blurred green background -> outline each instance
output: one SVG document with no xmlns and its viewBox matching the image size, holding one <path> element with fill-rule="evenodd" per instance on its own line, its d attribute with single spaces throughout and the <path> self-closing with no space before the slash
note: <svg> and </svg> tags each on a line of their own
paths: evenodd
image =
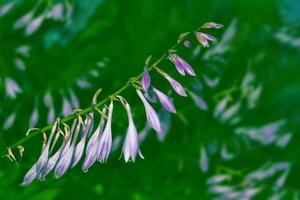
<svg viewBox="0 0 300 200">
<path fill-rule="evenodd" d="M 0 0 L 0 150 L 3 155 L 7 146 L 24 137 L 29 126 L 42 127 L 48 124 L 47 119 L 52 120 L 51 111 L 55 112 L 55 116 L 62 116 L 77 106 L 76 96 L 82 109 L 90 104 L 93 93 L 99 88 L 104 88 L 100 98 L 110 94 L 143 69 L 144 60 L 152 53 L 154 60 L 158 58 L 175 43 L 180 33 L 194 30 L 206 22 L 212 21 L 224 24 L 224 29 L 210 31 L 218 40 L 209 50 L 202 49 L 196 40 L 191 40 L 193 48 L 187 49 L 180 46 L 177 52 L 192 65 L 198 74 L 196 78 L 179 77 L 168 60 L 159 65 L 203 101 L 199 110 L 191 98 L 179 98 L 173 91 L 172 95 L 179 115 L 164 116 L 166 123 L 170 128 L 165 138 L 160 141 L 152 130 L 140 146 L 146 160 L 137 159 L 136 163 L 125 163 L 119 158 L 121 147 L 111 155 L 107 164 L 96 164 L 86 173 L 82 172 L 80 166 L 70 170 L 58 181 L 50 175 L 45 182 L 35 182 L 24 188 L 19 186 L 25 174 L 39 157 L 41 137 L 37 137 L 23 144 L 25 151 L 21 159 L 15 151 L 18 161 L 14 163 L 3 157 L 0 162 L 0 199 L 131 199 L 135 200 L 166 199 L 300 199 L 299 171 L 300 167 L 299 132 L 300 112 L 300 2 L 296 0 L 244 0 L 142 0 L 76 0 L 70 1 Z M 143 128 L 145 122 L 140 101 L 132 89 L 123 93 L 133 108 L 134 117 L 139 130 Z M 123 136 L 127 125 L 126 116 L 119 114 L 114 117 L 113 130 L 114 137 Z M 41 18 L 29 26 L 21 27 L 19 18 L 34 10 L 33 19 Z M 156 87 L 169 92 L 168 82 L 153 73 L 153 81 Z M 229 98 L 229 102 L 221 117 L 214 113 L 223 100 Z M 7 86 L 9 82 L 17 84 L 16 95 L 9 94 Z M 53 100 L 51 106 L 44 101 L 50 93 Z M 37 30 L 30 30 L 34 24 Z"/>
</svg>

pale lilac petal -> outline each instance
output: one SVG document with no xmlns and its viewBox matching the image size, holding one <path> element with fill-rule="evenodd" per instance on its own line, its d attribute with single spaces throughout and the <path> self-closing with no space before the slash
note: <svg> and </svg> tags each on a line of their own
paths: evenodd
<svg viewBox="0 0 300 200">
<path fill-rule="evenodd" d="M 19 58 L 15 58 L 17 59 L 14 59 L 14 63 L 17 69 L 24 71 L 26 68 L 26 66 L 23 60 Z"/>
<path fill-rule="evenodd" d="M 71 114 L 72 112 L 72 108 L 71 104 L 67 98 L 65 97 L 63 97 L 63 105 L 62 110 L 63 116 L 67 116 Z"/>
<path fill-rule="evenodd" d="M 161 127 L 159 119 L 157 113 L 155 111 L 147 101 L 140 90 L 136 90 L 138 95 L 142 101 L 144 105 L 145 109 L 146 115 L 147 120 L 151 128 L 152 127 L 155 131 L 160 132 L 161 132 Z"/>
<path fill-rule="evenodd" d="M 183 67 L 178 61 L 174 55 L 175 54 L 170 54 L 169 56 L 169 60 L 175 65 L 176 69 L 181 75 L 185 76 L 185 71 Z"/>
<path fill-rule="evenodd" d="M 37 178 L 37 176 L 36 165 L 33 165 L 31 169 L 27 172 L 21 184 L 19 185 L 24 186 L 26 186 L 30 184 L 33 180 Z"/>
<path fill-rule="evenodd" d="M 51 106 L 49 109 L 47 120 L 48 124 L 53 123 L 55 120 L 55 111 L 54 106 Z"/>
<path fill-rule="evenodd" d="M 38 107 L 39 106 L 35 105 L 32 112 L 29 123 L 29 127 L 31 128 L 35 127 L 38 121 L 39 117 Z"/>
<path fill-rule="evenodd" d="M 4 130 L 8 130 L 9 129 L 13 126 L 14 122 L 15 122 L 16 116 L 17 111 L 12 112 L 9 116 L 8 116 L 4 122 L 3 127 Z"/>
<path fill-rule="evenodd" d="M 87 137 L 92 130 L 93 128 L 93 113 L 90 113 L 87 117 L 84 124 L 85 125 L 83 129 L 83 134 L 81 139 L 79 143 L 76 145 L 75 150 L 74 157 L 72 161 L 72 168 L 76 166 L 80 160 L 83 154 Z"/>
<path fill-rule="evenodd" d="M 204 24 L 200 27 L 202 28 L 211 29 L 220 29 L 224 27 L 222 24 L 220 24 L 213 22 L 208 22 Z"/>
<path fill-rule="evenodd" d="M 5 15 L 14 7 L 15 3 L 14 1 L 11 2 L 6 4 L 1 7 L 0 8 L 0 17 L 4 16 Z"/>
<path fill-rule="evenodd" d="M 145 92 L 147 92 L 150 86 L 151 82 L 151 80 L 149 72 L 147 67 L 145 67 L 143 76 L 141 82 L 141 84 Z"/>
<path fill-rule="evenodd" d="M 24 27 L 31 21 L 33 16 L 33 12 L 31 12 L 33 11 L 29 12 L 17 20 L 14 25 L 14 28 L 17 29 Z"/>
<path fill-rule="evenodd" d="M 191 41 L 185 40 L 183 43 L 183 45 L 187 48 L 191 48 L 192 46 L 190 42 Z"/>
<path fill-rule="evenodd" d="M 63 9 L 64 9 L 62 4 L 60 3 L 57 4 L 53 6 L 51 11 L 49 11 L 48 15 L 55 20 L 63 20 Z"/>
<path fill-rule="evenodd" d="M 128 123 L 129 123 L 126 136 L 125 139 L 122 150 L 123 152 L 125 162 L 127 162 L 130 160 L 134 162 L 137 155 L 140 150 L 139 147 L 139 139 L 135 125 L 133 119 L 131 111 L 129 104 L 124 100 L 126 99 L 121 99 L 124 106 L 126 110 L 128 117 Z"/>
<path fill-rule="evenodd" d="M 160 102 L 164 108 L 168 111 L 172 113 L 176 113 L 176 109 L 173 103 L 169 97 L 159 90 L 155 88 L 153 88 L 153 90 L 156 94 Z"/>
<path fill-rule="evenodd" d="M 208 170 L 208 160 L 205 148 L 203 147 L 201 148 L 200 163 L 200 167 L 203 173 L 206 173 Z"/>
<path fill-rule="evenodd" d="M 213 116 L 214 114 L 214 117 L 218 117 L 222 114 L 220 113 L 223 113 L 229 101 L 229 97 L 228 96 L 224 97 L 221 101 L 219 101 L 215 108 L 214 112 Z"/>
<path fill-rule="evenodd" d="M 50 91 L 47 91 L 44 96 L 44 103 L 46 107 L 50 107 L 53 106 L 53 99 Z"/>
<path fill-rule="evenodd" d="M 33 34 L 33 33 L 37 31 L 42 24 L 44 20 L 44 16 L 42 15 L 40 15 L 40 16 L 36 18 L 31 21 L 30 22 L 26 27 L 26 28 L 25 32 L 27 36 L 29 36 Z"/>
<path fill-rule="evenodd" d="M 80 106 L 79 100 L 78 99 L 76 95 L 72 89 L 70 87 L 69 92 L 71 97 L 72 107 L 75 108 L 79 108 Z"/>
<path fill-rule="evenodd" d="M 74 153 L 74 146 L 70 146 L 66 151 L 65 154 L 62 154 L 57 163 L 55 168 L 54 175 L 55 173 L 55 178 L 59 178 L 66 173 L 67 169 L 70 167 L 72 158 Z"/>
<path fill-rule="evenodd" d="M 181 96 L 187 96 L 187 95 L 181 84 L 169 76 L 167 76 L 166 79 L 168 80 L 172 87 L 175 91 L 175 92 Z"/>
<path fill-rule="evenodd" d="M 196 106 L 200 108 L 201 110 L 206 111 L 208 110 L 208 104 L 203 100 L 205 99 L 201 99 L 203 98 L 199 96 L 192 92 L 189 92 L 190 95 L 192 99 L 196 105 Z"/>
<path fill-rule="evenodd" d="M 113 110 L 113 102 L 111 102 L 109 107 L 109 111 L 108 118 L 105 128 L 102 135 L 100 139 L 99 145 L 97 151 L 98 151 L 97 154 L 99 155 L 98 160 L 100 160 L 102 162 L 106 162 L 110 153 L 112 144 L 112 131 L 111 127 Z"/>
<path fill-rule="evenodd" d="M 84 78 L 80 79 L 78 79 L 77 78 L 76 83 L 79 87 L 79 88 L 83 89 L 87 89 L 92 88 L 92 86 L 90 82 L 89 82 Z"/>
<path fill-rule="evenodd" d="M 284 135 L 279 138 L 278 139 L 276 143 L 277 146 L 282 148 L 286 147 L 286 146 L 290 141 L 292 137 L 292 133 L 288 133 Z"/>
<path fill-rule="evenodd" d="M 200 32 L 197 32 L 196 35 L 196 39 L 201 43 L 204 48 L 210 47 L 209 46 L 209 41 L 214 41 L 212 42 L 216 41 L 216 38 L 215 38 L 211 35 Z"/>
<path fill-rule="evenodd" d="M 25 57 L 29 57 L 30 46 L 28 45 L 22 45 L 18 47 L 14 50 L 17 52 L 17 53 Z"/>
<path fill-rule="evenodd" d="M 10 78 L 6 77 L 5 80 L 6 89 L 6 93 L 10 98 L 15 99 L 17 94 L 22 92 L 21 88 L 20 87 L 16 81 Z"/>
</svg>

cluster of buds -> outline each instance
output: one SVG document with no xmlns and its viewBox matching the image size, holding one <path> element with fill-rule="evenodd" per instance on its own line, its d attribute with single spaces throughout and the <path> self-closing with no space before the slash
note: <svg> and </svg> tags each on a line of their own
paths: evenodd
<svg viewBox="0 0 300 200">
<path fill-rule="evenodd" d="M 72 168 L 78 164 L 83 157 L 85 151 L 85 158 L 81 169 L 86 172 L 95 162 L 106 163 L 111 152 L 112 148 L 112 121 L 114 105 L 115 102 L 120 102 L 124 107 L 128 117 L 128 127 L 122 149 L 122 154 L 124 158 L 125 162 L 135 161 L 137 156 L 144 158 L 140 149 L 140 143 L 137 129 L 135 125 L 130 105 L 126 99 L 118 93 L 109 97 L 110 103 L 107 107 L 105 104 L 101 110 L 99 105 L 96 100 L 100 90 L 95 93 L 92 104 L 94 108 L 84 113 L 82 111 L 76 112 L 77 116 L 73 121 L 71 128 L 65 123 L 58 119 L 53 126 L 48 139 L 44 141 L 41 154 L 38 160 L 27 173 L 21 185 L 25 186 L 31 183 L 34 179 L 44 180 L 47 175 L 54 170 L 54 176 L 58 178 L 64 175 L 68 169 Z M 137 95 L 143 103 L 148 124 L 156 133 L 162 134 L 162 125 L 159 116 L 151 104 L 153 100 L 152 96 L 155 95 L 155 101 L 159 102 L 165 110 L 171 113 L 176 113 L 176 109 L 173 102 L 169 96 L 154 86 L 151 82 L 150 70 L 154 69 L 168 81 L 175 92 L 179 95 L 185 97 L 187 94 L 183 86 L 163 70 L 157 67 L 157 63 L 148 67 L 151 57 L 146 60 L 144 71 L 140 81 L 137 77 L 130 82 L 136 90 Z M 191 76 L 197 76 L 192 66 L 171 49 L 166 57 L 172 62 L 180 75 L 184 76 L 187 74 Z M 208 47 L 208 41 L 212 41 L 213 36 L 195 31 L 196 38 L 204 47 Z M 204 24 L 202 28 L 220 28 L 223 26 L 212 22 Z M 98 126 L 94 129 L 95 118 L 94 120 L 95 109 L 101 115 Z M 63 135 L 63 142 L 57 147 L 58 140 L 60 135 Z M 180 41 L 187 41 L 186 34 L 180 36 Z"/>
</svg>

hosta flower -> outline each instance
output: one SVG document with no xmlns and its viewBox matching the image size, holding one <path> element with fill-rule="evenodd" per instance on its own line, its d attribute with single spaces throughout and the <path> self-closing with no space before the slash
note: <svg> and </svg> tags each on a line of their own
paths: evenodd
<svg viewBox="0 0 300 200">
<path fill-rule="evenodd" d="M 49 150 L 50 144 L 53 138 L 56 131 L 57 125 L 57 121 L 52 128 L 47 144 L 43 144 L 41 154 L 38 160 L 31 168 L 26 174 L 21 184 L 19 185 L 24 186 L 25 186 L 29 184 L 35 179 L 40 176 L 41 178 L 43 171 L 47 165 L 49 153 Z"/>
<path fill-rule="evenodd" d="M 169 57 L 170 61 L 174 64 L 177 70 L 180 74 L 184 76 L 185 74 L 186 73 L 187 73 L 192 76 L 195 76 L 196 75 L 192 67 L 183 59 L 176 54 L 174 53 L 170 54 Z"/>
<path fill-rule="evenodd" d="M 86 157 L 83 164 L 82 169 L 85 172 L 87 172 L 90 166 L 98 159 L 99 155 L 97 154 L 98 152 L 98 150 L 100 139 L 101 138 L 104 127 L 105 120 L 104 116 L 106 113 L 106 108 L 104 107 L 102 111 L 103 115 L 101 117 L 99 124 L 97 128 L 89 140 L 86 149 Z M 100 155 L 100 150 L 99 153 Z"/>
<path fill-rule="evenodd" d="M 30 22 L 27 24 L 25 32 L 27 36 L 29 36 L 33 34 L 33 33 L 37 31 L 42 24 L 45 18 L 43 14 L 34 19 Z"/>
<path fill-rule="evenodd" d="M 169 76 L 164 77 L 168 80 L 172 87 L 175 91 L 175 92 L 181 96 L 187 96 L 187 95 L 181 84 L 175 80 L 171 77 Z"/>
<path fill-rule="evenodd" d="M 123 153 L 125 162 L 127 162 L 130 160 L 132 160 L 134 162 L 137 155 L 139 153 L 141 158 L 143 158 L 142 154 L 140 153 L 139 152 L 139 139 L 135 125 L 133 119 L 130 107 L 126 100 L 122 97 L 119 97 L 126 110 L 128 117 L 129 126 L 128 124 L 127 134 L 122 149 Z"/>
<path fill-rule="evenodd" d="M 111 127 L 113 110 L 113 101 L 111 101 L 109 108 L 109 110 L 107 122 L 99 143 L 98 150 L 96 150 L 100 153 L 97 155 L 99 155 L 98 159 L 102 162 L 106 162 L 110 153 L 112 144 L 112 131 Z"/>
<path fill-rule="evenodd" d="M 31 127 L 31 128 L 36 126 L 37 123 L 39 118 L 38 106 L 36 103 L 35 105 L 32 112 L 29 123 L 29 127 Z"/>
<path fill-rule="evenodd" d="M 61 155 L 58 162 L 57 162 L 54 173 L 56 178 L 58 178 L 65 174 L 66 170 L 67 171 L 71 164 L 74 154 L 75 144 L 80 131 L 81 125 L 81 124 L 78 119 L 76 126 L 74 129 L 75 126 L 72 126 L 71 133 L 72 136 L 73 134 L 72 143 L 71 141 L 71 137 L 68 142 L 62 151 Z"/>
<path fill-rule="evenodd" d="M 80 160 L 83 154 L 83 153 L 85 146 L 86 140 L 90 132 L 92 131 L 93 127 L 93 113 L 90 113 L 85 120 L 82 136 L 78 144 L 76 145 L 75 150 L 74 157 L 72 161 L 72 167 L 76 166 L 77 164 Z"/>
<path fill-rule="evenodd" d="M 16 81 L 12 79 L 7 77 L 8 78 L 5 78 L 6 93 L 7 95 L 8 96 L 13 99 L 17 97 L 16 96 L 17 94 L 22 92 L 21 88 L 20 87 Z"/>
<path fill-rule="evenodd" d="M 200 32 L 197 32 L 196 35 L 196 39 L 201 43 L 204 48 L 208 48 L 209 46 L 209 41 L 213 41 L 212 42 L 216 41 L 216 38 L 211 35 Z"/>
<path fill-rule="evenodd" d="M 145 67 L 143 75 L 141 82 L 141 84 L 145 92 L 147 92 L 149 87 L 150 87 L 151 81 L 151 80 L 148 69 L 149 68 Z"/>
<path fill-rule="evenodd" d="M 190 42 L 191 41 L 185 40 L 183 43 L 183 45 L 187 48 L 191 48 L 192 46 Z"/>
<path fill-rule="evenodd" d="M 200 167 L 203 173 L 206 173 L 208 170 L 208 166 L 209 168 L 208 164 L 208 160 L 205 148 L 203 147 L 201 148 L 200 161 Z"/>
<path fill-rule="evenodd" d="M 1 17 L 7 14 L 14 6 L 16 2 L 12 1 L 13 2 L 10 2 L 6 4 L 1 7 L 0 8 L 0 17 Z"/>
<path fill-rule="evenodd" d="M 164 108 L 168 111 L 172 113 L 176 113 L 176 109 L 173 103 L 169 97 L 159 90 L 155 88 L 153 88 L 153 90 L 157 96 L 160 102 Z"/>
<path fill-rule="evenodd" d="M 14 28 L 17 29 L 21 28 L 27 25 L 32 19 L 34 13 L 31 11 L 29 12 L 16 21 L 14 25 Z"/>
<path fill-rule="evenodd" d="M 144 105 L 145 109 L 146 115 L 147 120 L 151 128 L 152 127 L 155 131 L 160 132 L 161 132 L 161 127 L 159 119 L 157 113 L 155 111 L 147 101 L 140 90 L 136 90 L 136 91 L 138 95 L 142 101 Z"/>
<path fill-rule="evenodd" d="M 211 29 L 219 29 L 225 27 L 221 24 L 220 24 L 213 22 L 208 22 L 204 24 L 200 27 L 202 28 Z"/>
</svg>

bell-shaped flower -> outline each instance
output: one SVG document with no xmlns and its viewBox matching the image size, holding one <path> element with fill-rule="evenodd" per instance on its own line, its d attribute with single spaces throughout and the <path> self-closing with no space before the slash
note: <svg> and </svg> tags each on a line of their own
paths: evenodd
<svg viewBox="0 0 300 200">
<path fill-rule="evenodd" d="M 98 126 L 94 133 L 92 135 L 88 142 L 86 149 L 86 157 L 83 164 L 82 169 L 85 172 L 87 172 L 89 168 L 97 159 L 98 158 L 97 151 L 99 145 L 100 139 L 102 134 L 105 121 L 105 120 L 104 116 L 106 112 L 106 108 L 104 107 L 102 111 L 102 115 Z"/>
<path fill-rule="evenodd" d="M 78 144 L 76 145 L 75 150 L 74 157 L 72 163 L 72 167 L 75 167 L 80 160 L 83 154 L 85 146 L 86 140 L 90 132 L 92 131 L 93 127 L 93 113 L 91 112 L 87 117 L 85 120 L 83 131 L 82 137 L 81 138 Z"/>
<path fill-rule="evenodd" d="M 143 75 L 141 82 L 141 84 L 145 92 L 147 92 L 150 86 L 151 82 L 151 80 L 149 72 L 147 67 L 145 67 Z"/>
<path fill-rule="evenodd" d="M 211 35 L 200 32 L 197 32 L 196 35 L 196 39 L 201 43 L 204 48 L 208 48 L 209 46 L 209 41 L 213 41 L 212 42 L 216 41 L 216 38 Z"/>
<path fill-rule="evenodd" d="M 113 101 L 111 101 L 109 108 L 109 110 L 107 122 L 104 130 L 102 135 L 101 136 L 99 143 L 98 150 L 97 148 L 98 160 L 100 160 L 102 162 L 106 162 L 110 153 L 112 145 L 112 131 L 111 127 L 113 110 Z"/>
<path fill-rule="evenodd" d="M 154 129 L 155 131 L 160 132 L 161 132 L 161 127 L 159 119 L 157 113 L 155 111 L 145 98 L 140 90 L 136 90 L 136 91 L 138 95 L 142 101 L 143 102 L 146 114 L 146 117 L 150 127 Z"/>
<path fill-rule="evenodd" d="M 192 76 L 195 76 L 196 75 L 194 70 L 193 69 L 186 61 L 176 54 L 175 53 L 171 53 L 169 56 L 169 60 L 174 64 L 177 70 L 180 74 L 184 76 L 185 74 L 186 73 L 187 73 Z"/>
<path fill-rule="evenodd" d="M 37 175 L 36 164 L 34 164 L 31 168 L 26 174 L 21 184 L 19 185 L 24 186 L 26 186 L 30 184 L 35 178 L 36 180 Z"/>
<path fill-rule="evenodd" d="M 126 110 L 128 117 L 129 124 L 128 127 L 127 132 L 123 146 L 122 150 L 123 152 L 125 162 L 127 162 L 130 160 L 132 160 L 134 162 L 137 155 L 139 152 L 140 157 L 143 158 L 142 154 L 140 153 L 139 146 L 139 139 L 135 125 L 133 119 L 130 106 L 126 100 L 122 97 L 119 97 L 122 103 Z"/>
<path fill-rule="evenodd" d="M 6 92 L 7 96 L 8 96 L 13 99 L 15 99 L 17 95 L 17 94 L 22 92 L 22 90 L 18 84 L 15 80 L 8 77 L 6 79 L 5 77 L 5 82 Z"/>
<path fill-rule="evenodd" d="M 220 24 L 213 22 L 208 22 L 204 24 L 200 27 L 202 28 L 211 29 L 220 29 L 224 27 L 222 24 Z"/>
<path fill-rule="evenodd" d="M 156 88 L 153 88 L 153 90 L 157 96 L 162 106 L 168 111 L 172 113 L 176 113 L 176 109 L 171 99 L 165 94 Z"/>
<path fill-rule="evenodd" d="M 73 156 L 74 156 L 75 144 L 80 131 L 81 124 L 78 119 L 74 122 L 78 122 L 77 123 L 76 127 L 77 128 L 72 128 L 76 126 L 72 126 L 71 133 L 72 136 L 73 134 L 72 143 L 69 141 L 71 141 L 71 137 L 68 142 L 62 151 L 61 155 L 55 167 L 55 169 L 54 174 L 56 178 L 60 178 L 61 176 L 65 174 L 65 173 L 69 168 L 72 162 Z M 75 129 L 75 133 L 74 130 Z M 73 133 L 74 131 L 74 134 Z"/>
<path fill-rule="evenodd" d="M 187 95 L 184 89 L 181 84 L 171 77 L 169 76 L 164 77 L 168 80 L 175 92 L 181 96 L 187 96 Z"/>
</svg>

